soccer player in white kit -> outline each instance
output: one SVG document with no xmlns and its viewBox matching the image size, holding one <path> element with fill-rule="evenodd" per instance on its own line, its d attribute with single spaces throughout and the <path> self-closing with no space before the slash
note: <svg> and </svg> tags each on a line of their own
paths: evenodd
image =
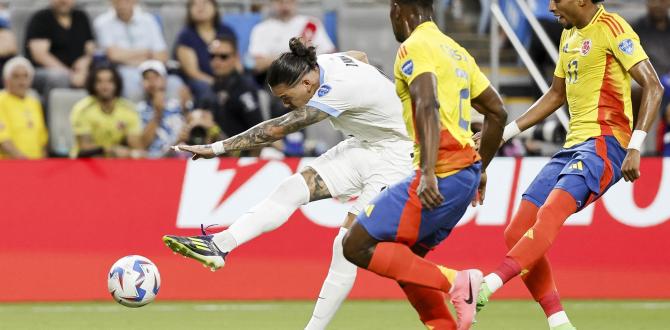
<svg viewBox="0 0 670 330">
<path fill-rule="evenodd" d="M 273 62 L 268 72 L 268 82 L 273 92 L 292 111 L 280 117 L 263 122 L 245 132 L 210 145 L 180 146 L 174 148 L 193 153 L 193 159 L 210 158 L 233 151 L 257 148 L 282 138 L 286 135 L 328 118 L 334 126 L 348 137 L 304 168 L 281 183 L 273 193 L 232 224 L 228 229 L 215 234 L 189 237 L 164 236 L 163 240 L 173 251 L 194 259 L 215 270 L 223 266 L 228 253 L 240 245 L 285 223 L 292 213 L 303 204 L 327 198 L 345 198 L 358 195 L 358 199 L 350 210 L 333 244 L 332 261 L 307 329 L 324 329 L 352 288 L 358 268 L 345 259 L 342 252 L 342 239 L 357 216 L 374 196 L 386 187 L 411 174 L 413 143 L 408 136 L 402 116 L 402 105 L 395 92 L 394 84 L 376 68 L 366 63 L 365 54 L 358 52 L 339 53 L 316 56 L 315 47 L 306 47 L 297 37 L 290 40 L 290 51 Z"/>
</svg>

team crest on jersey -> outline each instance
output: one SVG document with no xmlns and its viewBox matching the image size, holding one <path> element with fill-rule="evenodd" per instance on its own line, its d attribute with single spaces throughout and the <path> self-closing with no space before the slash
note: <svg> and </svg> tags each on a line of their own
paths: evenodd
<svg viewBox="0 0 670 330">
<path fill-rule="evenodd" d="M 317 94 L 319 97 L 323 97 L 329 93 L 332 89 L 332 87 L 326 84 L 325 84 L 321 86 L 318 91 Z"/>
<path fill-rule="evenodd" d="M 402 72 L 406 75 L 409 76 L 411 76 L 413 72 L 413 62 L 410 58 L 410 60 L 406 61 L 401 67 Z"/>
<path fill-rule="evenodd" d="M 580 54 L 583 56 L 587 56 L 590 51 L 592 47 L 592 41 L 589 39 L 582 41 L 582 47 L 581 45 Z"/>
<path fill-rule="evenodd" d="M 628 55 L 632 55 L 634 51 L 634 45 L 632 40 L 630 39 L 624 39 L 619 45 L 619 49 L 624 53 Z"/>
</svg>

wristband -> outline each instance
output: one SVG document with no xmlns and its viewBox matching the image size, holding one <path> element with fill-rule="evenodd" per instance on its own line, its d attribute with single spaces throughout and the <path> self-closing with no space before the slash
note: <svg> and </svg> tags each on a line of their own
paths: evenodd
<svg viewBox="0 0 670 330">
<path fill-rule="evenodd" d="M 641 151 L 642 145 L 646 137 L 647 133 L 647 132 L 640 130 L 634 130 L 632 135 L 628 146 L 627 149 L 634 149 L 638 151 Z"/>
<path fill-rule="evenodd" d="M 212 144 L 211 143 L 211 147 L 215 155 L 218 156 L 223 155 L 225 152 L 225 148 L 223 142 L 224 141 L 219 141 Z"/>
<path fill-rule="evenodd" d="M 512 122 L 505 126 L 502 139 L 506 142 L 520 133 L 521 133 L 521 131 L 516 122 L 517 121 L 512 121 Z"/>
</svg>

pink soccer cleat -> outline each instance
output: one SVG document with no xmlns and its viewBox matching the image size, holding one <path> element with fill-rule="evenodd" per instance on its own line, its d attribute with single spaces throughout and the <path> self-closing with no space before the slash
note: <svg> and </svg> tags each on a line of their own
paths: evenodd
<svg viewBox="0 0 670 330">
<path fill-rule="evenodd" d="M 477 299 L 476 298 L 483 280 L 483 275 L 481 271 L 476 269 L 470 269 L 468 270 L 459 271 L 456 276 L 455 281 L 449 293 L 451 298 L 450 300 L 455 309 L 458 319 L 458 330 L 467 330 L 471 328 L 476 312 Z"/>
</svg>

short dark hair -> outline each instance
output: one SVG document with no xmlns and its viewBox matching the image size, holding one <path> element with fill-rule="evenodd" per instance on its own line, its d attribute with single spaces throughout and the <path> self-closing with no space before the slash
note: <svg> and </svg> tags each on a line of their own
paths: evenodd
<svg viewBox="0 0 670 330">
<path fill-rule="evenodd" d="M 94 67 L 89 74 L 86 80 L 85 87 L 89 95 L 97 97 L 95 87 L 97 77 L 100 72 L 107 71 L 111 72 L 116 89 L 115 90 L 115 95 L 118 99 L 121 95 L 123 87 L 123 82 L 121 76 L 113 64 L 104 63 Z"/>
<path fill-rule="evenodd" d="M 221 17 L 216 0 L 208 0 L 213 5 L 215 12 L 212 23 L 214 27 L 217 32 L 220 28 L 221 24 Z M 191 16 L 191 12 L 190 9 L 194 2 L 194 0 L 188 0 L 186 4 L 186 25 L 191 28 L 195 28 L 196 24 Z"/>
<path fill-rule="evenodd" d="M 273 87 L 283 83 L 290 87 L 294 85 L 309 71 L 317 68 L 317 61 L 316 48 L 312 46 L 306 46 L 298 37 L 292 37 L 289 42 L 290 52 L 284 53 L 277 59 L 272 62 L 267 74 L 267 82 L 269 86 Z"/>
<path fill-rule="evenodd" d="M 434 0 L 395 0 L 399 3 L 405 5 L 414 5 L 423 8 L 432 8 L 434 3 Z"/>
<path fill-rule="evenodd" d="M 218 42 L 231 45 L 231 48 L 232 46 L 234 52 L 238 52 L 237 40 L 236 38 L 230 35 L 220 35 L 215 38 L 215 39 L 210 45 L 215 42 Z"/>
</svg>

